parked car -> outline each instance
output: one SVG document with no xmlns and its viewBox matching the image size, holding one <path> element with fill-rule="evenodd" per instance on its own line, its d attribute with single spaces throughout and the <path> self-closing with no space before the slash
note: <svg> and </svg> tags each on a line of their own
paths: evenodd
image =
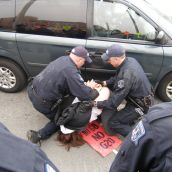
<svg viewBox="0 0 172 172">
<path fill-rule="evenodd" d="M 142 0 L 53 0 L 0 0 L 0 90 L 7 92 L 17 92 L 24 88 L 27 83 L 28 78 L 36 75 L 50 62 L 70 51 L 74 46 L 83 45 L 89 50 L 93 63 L 85 66 L 82 70 L 82 75 L 87 79 L 93 78 L 106 79 L 115 74 L 115 70 L 109 65 L 104 63 L 100 58 L 101 54 L 105 52 L 106 48 L 115 43 L 120 44 L 126 48 L 127 55 L 136 58 L 142 66 L 145 72 L 161 99 L 165 101 L 172 101 L 172 24 L 166 20 L 152 8 L 152 6 Z"/>
</svg>

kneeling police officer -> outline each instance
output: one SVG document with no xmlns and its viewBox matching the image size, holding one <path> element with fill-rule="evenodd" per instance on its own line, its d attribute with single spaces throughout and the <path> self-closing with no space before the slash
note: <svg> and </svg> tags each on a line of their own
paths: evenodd
<svg viewBox="0 0 172 172">
<path fill-rule="evenodd" d="M 132 125 L 143 115 L 147 113 L 149 107 L 152 103 L 152 87 L 141 66 L 134 58 L 126 56 L 125 50 L 121 45 L 115 44 L 108 48 L 106 52 L 102 55 L 102 59 L 106 62 L 112 65 L 116 70 L 116 74 L 108 80 L 102 82 L 98 82 L 104 86 L 107 86 L 112 92 L 112 93 L 109 99 L 104 101 L 99 101 L 95 102 L 95 106 L 103 110 L 101 117 L 102 122 L 105 129 L 108 134 L 113 135 L 117 133 L 121 134 L 122 136 L 126 136 L 132 129 Z M 124 99 L 127 101 L 125 108 L 119 111 L 118 110 L 118 106 L 122 103 Z"/>
<path fill-rule="evenodd" d="M 27 135 L 29 140 L 34 143 L 38 143 L 41 140 L 47 139 L 49 137 L 54 133 L 59 130 L 59 127 L 55 125 L 54 119 L 58 110 L 64 108 L 72 103 L 73 97 L 78 97 L 80 101 L 87 101 L 94 100 L 98 96 L 98 92 L 94 88 L 97 84 L 93 81 L 86 85 L 85 84 L 83 79 L 80 74 L 79 68 L 81 68 L 86 62 L 91 63 L 92 61 L 89 56 L 88 52 L 85 48 L 81 46 L 76 46 L 78 47 L 73 48 L 69 56 L 63 56 L 52 62 L 38 75 L 34 78 L 32 82 L 28 87 L 28 94 L 31 101 L 33 105 L 36 109 L 47 117 L 51 121 L 47 125 L 38 131 L 34 131 L 32 130 L 28 131 Z M 70 95 L 67 99 L 67 95 Z"/>
<path fill-rule="evenodd" d="M 3 172 L 59 172 L 59 171 L 55 166 L 48 158 L 44 152 L 37 146 L 29 142 L 19 138 L 14 135 L 1 123 L 0 124 L 0 171 Z"/>
<path fill-rule="evenodd" d="M 119 151 L 110 169 L 110 172 L 167 172 L 171 172 L 172 170 L 172 113 L 172 101 L 167 103 L 162 103 L 154 106 L 150 109 L 148 113 L 136 126 L 133 130 L 127 137 Z"/>
</svg>

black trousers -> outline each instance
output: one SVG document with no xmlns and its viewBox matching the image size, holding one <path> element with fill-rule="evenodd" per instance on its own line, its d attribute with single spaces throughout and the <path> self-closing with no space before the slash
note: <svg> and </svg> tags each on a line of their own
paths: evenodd
<svg viewBox="0 0 172 172">
<path fill-rule="evenodd" d="M 117 111 L 109 109 L 104 109 L 101 114 L 101 120 L 105 130 L 109 135 L 116 135 L 114 134 L 118 133 L 123 136 L 129 135 L 127 134 L 132 130 L 132 126 L 136 120 L 140 117 L 140 114 L 137 112 L 136 107 L 131 104 L 132 103 L 127 102 L 125 108 L 119 111 Z"/>
<path fill-rule="evenodd" d="M 54 119 L 57 111 L 58 109 L 56 108 L 52 111 L 51 109 L 53 105 L 53 103 L 51 103 L 43 101 L 35 94 L 33 89 L 30 84 L 27 89 L 28 93 L 28 96 L 32 103 L 35 109 L 37 110 L 45 116 L 50 120 L 45 126 L 38 131 L 40 133 L 42 141 L 43 140 L 49 138 L 50 136 L 59 130 L 59 127 L 55 125 Z M 70 105 L 72 102 L 74 98 L 75 97 L 70 96 L 66 98 L 65 98 L 60 106 L 61 106 L 61 109 L 63 109 Z"/>
</svg>

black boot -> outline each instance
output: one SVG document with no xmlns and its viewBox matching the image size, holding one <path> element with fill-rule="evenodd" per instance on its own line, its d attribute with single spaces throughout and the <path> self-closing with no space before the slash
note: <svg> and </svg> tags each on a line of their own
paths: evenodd
<svg viewBox="0 0 172 172">
<path fill-rule="evenodd" d="M 40 133 L 36 131 L 32 130 L 30 130 L 27 132 L 27 136 L 28 140 L 35 144 L 39 144 L 40 146 L 41 137 Z"/>
</svg>

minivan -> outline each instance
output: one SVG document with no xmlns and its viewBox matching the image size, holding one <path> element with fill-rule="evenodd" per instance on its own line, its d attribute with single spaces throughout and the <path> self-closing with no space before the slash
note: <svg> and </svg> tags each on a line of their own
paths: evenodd
<svg viewBox="0 0 172 172">
<path fill-rule="evenodd" d="M 120 44 L 125 47 L 127 56 L 134 57 L 142 66 L 146 74 L 160 98 L 164 101 L 172 101 L 172 24 L 159 13 L 149 4 L 142 0 L 0 0 L 0 90 L 7 92 L 15 92 L 19 91 L 25 87 L 29 78 L 35 76 L 53 60 L 68 53 L 74 46 L 81 45 L 85 46 L 88 50 L 93 61 L 93 64 L 87 64 L 81 69 L 83 77 L 87 80 L 92 78 L 97 79 L 107 79 L 111 76 L 115 75 L 115 69 L 101 60 L 101 54 L 105 52 L 106 48 L 115 43 Z"/>
</svg>

